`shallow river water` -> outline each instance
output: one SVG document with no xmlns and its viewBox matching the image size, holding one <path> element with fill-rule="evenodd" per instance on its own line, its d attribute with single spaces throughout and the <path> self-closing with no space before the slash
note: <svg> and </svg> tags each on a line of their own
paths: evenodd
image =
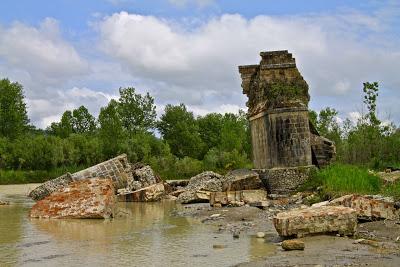
<svg viewBox="0 0 400 267">
<path fill-rule="evenodd" d="M 34 202 L 26 197 L 26 193 L 36 185 L 9 185 L 0 187 L 0 199 L 10 201 L 11 205 L 7 206 L 0 206 L 0 266 L 154 266 L 184 266 L 188 267 L 203 266 L 230 266 L 240 263 L 259 259 L 268 254 L 272 247 L 256 238 L 244 235 L 239 239 L 233 239 L 231 233 L 218 233 L 216 228 L 203 224 L 194 218 L 173 216 L 170 212 L 184 208 L 172 201 L 157 203 L 119 203 L 124 216 L 110 220 L 63 220 L 29 219 L 28 214 L 30 209 Z M 213 249 L 214 244 L 226 246 L 222 249 Z"/>
</svg>

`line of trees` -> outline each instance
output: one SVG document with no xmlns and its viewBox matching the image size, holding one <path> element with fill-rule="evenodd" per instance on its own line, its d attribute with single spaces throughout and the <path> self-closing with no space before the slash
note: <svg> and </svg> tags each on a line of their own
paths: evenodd
<svg viewBox="0 0 400 267">
<path fill-rule="evenodd" d="M 141 161 L 149 164 L 164 177 L 169 178 L 188 177 L 206 169 L 222 172 L 236 168 L 251 167 L 250 158 L 250 139 L 247 118 L 242 110 L 237 114 L 229 113 L 225 115 L 214 113 L 196 117 L 183 105 L 166 105 L 164 114 L 157 120 L 154 98 L 148 94 L 142 95 L 138 93 L 131 87 L 119 89 L 119 99 L 110 101 L 107 106 L 101 108 L 97 119 L 84 106 L 64 112 L 59 122 L 54 122 L 45 130 L 36 129 L 29 125 L 23 93 L 23 88 L 20 84 L 3 79 L 0 86 L 0 120 L 1 124 L 0 135 L 0 170 L 45 170 L 50 171 L 57 168 L 70 169 L 84 168 L 125 152 L 132 162 Z"/>
<path fill-rule="evenodd" d="M 132 162 L 141 161 L 149 164 L 163 177 L 171 179 L 189 177 L 204 170 L 223 172 L 236 168 L 251 167 L 251 145 L 248 121 L 244 112 L 223 114 L 213 113 L 196 117 L 183 105 L 167 105 L 162 116 L 158 120 L 153 97 L 148 93 L 144 95 L 137 93 L 133 87 L 119 88 L 119 99 L 110 101 L 107 106 L 101 108 L 99 115 L 96 119 L 84 106 L 64 112 L 59 122 L 52 123 L 46 130 L 37 129 L 29 124 L 24 98 L 23 87 L 18 83 L 3 79 L 0 83 L 0 171 L 15 170 L 29 171 L 36 170 L 50 171 L 59 168 L 74 170 L 92 165 L 125 152 Z M 376 114 L 376 102 L 378 95 L 378 83 L 365 83 L 363 90 L 365 96 L 364 103 L 368 111 L 354 124 L 347 118 L 342 124 L 337 121 L 338 111 L 327 107 L 319 112 L 310 111 L 310 117 L 320 134 L 334 141 L 337 146 L 337 161 L 376 168 L 380 168 L 390 165 L 397 166 L 400 161 L 400 133 L 393 124 L 383 126 Z"/>
</svg>

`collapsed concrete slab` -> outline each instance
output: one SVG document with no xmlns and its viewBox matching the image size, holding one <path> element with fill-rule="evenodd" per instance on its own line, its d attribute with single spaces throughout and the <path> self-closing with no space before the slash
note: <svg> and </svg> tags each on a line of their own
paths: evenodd
<svg viewBox="0 0 400 267">
<path fill-rule="evenodd" d="M 64 218 L 79 219 L 83 218 L 100 219 L 113 217 L 115 212 L 115 199 L 113 183 L 112 179 L 96 178 L 78 181 L 74 181 L 67 186 L 51 193 L 50 195 L 39 201 L 33 206 L 30 213 L 30 217 L 35 218 L 54 218 L 59 219 Z"/>
<path fill-rule="evenodd" d="M 144 188 L 142 188 L 136 191 L 130 192 L 126 192 L 122 193 L 117 196 L 118 200 L 118 201 L 125 202 L 152 202 L 161 200 L 162 198 L 165 194 L 165 188 L 163 183 L 157 183 Z"/>
<path fill-rule="evenodd" d="M 86 179 L 95 178 L 108 179 L 112 179 L 115 190 L 122 188 L 126 188 L 129 181 L 133 180 L 132 176 L 131 167 L 126 154 L 123 154 L 114 158 L 91 167 L 78 172 L 72 174 L 68 173 L 61 176 L 52 180 L 49 180 L 33 190 L 29 193 L 29 197 L 37 201 L 42 199 L 54 192 L 66 186 L 71 182 Z"/>
<path fill-rule="evenodd" d="M 267 192 L 264 190 L 244 190 L 240 191 L 236 191 L 218 192 L 210 192 L 210 206 L 217 206 L 236 205 L 240 203 L 246 204 L 250 204 L 262 202 L 267 200 Z"/>
<path fill-rule="evenodd" d="M 54 192 L 67 186 L 68 186 L 69 183 L 73 182 L 73 179 L 71 173 L 67 173 L 55 179 L 51 180 L 48 181 L 44 183 L 30 192 L 28 196 L 34 200 L 37 201 L 42 199 Z"/>
<path fill-rule="evenodd" d="M 383 219 L 396 220 L 400 219 L 400 207 L 398 207 L 392 198 L 375 195 L 360 195 L 353 194 L 349 195 L 346 195 L 339 198 L 333 200 L 325 205 L 335 206 L 339 205 L 355 209 L 357 213 L 358 219 Z"/>
<path fill-rule="evenodd" d="M 300 237 L 311 234 L 315 234 L 335 232 L 346 235 L 353 235 L 357 226 L 357 215 L 355 210 L 351 208 L 339 206 L 326 206 L 324 207 L 312 207 L 304 209 L 297 209 L 279 213 L 273 218 L 273 223 L 279 235 L 285 237 L 295 236 Z"/>
</svg>

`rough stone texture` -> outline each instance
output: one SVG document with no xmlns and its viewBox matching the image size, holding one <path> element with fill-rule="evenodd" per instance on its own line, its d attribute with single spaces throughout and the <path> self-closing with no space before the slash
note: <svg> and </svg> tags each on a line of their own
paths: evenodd
<svg viewBox="0 0 400 267">
<path fill-rule="evenodd" d="M 358 219 L 383 219 L 396 220 L 400 219 L 400 210 L 392 198 L 388 197 L 384 197 L 375 195 L 355 195 L 347 195 L 330 201 L 327 205 L 339 205 L 355 209 L 357 213 Z"/>
<path fill-rule="evenodd" d="M 91 167 L 78 172 L 71 175 L 74 180 L 79 180 L 91 178 L 111 178 L 114 184 L 114 189 L 126 188 L 128 183 L 132 178 L 131 166 L 127 158 L 126 154 L 121 155 L 114 158 Z"/>
<path fill-rule="evenodd" d="M 314 158 L 318 159 L 313 161 L 312 145 L 311 140 L 312 136 L 308 112 L 308 103 L 310 98 L 308 92 L 308 86 L 296 66 L 295 59 L 286 51 L 280 51 L 260 52 L 261 60 L 259 65 L 238 66 L 241 75 L 243 92 L 249 99 L 247 103 L 252 141 L 253 164 L 256 169 L 265 169 L 309 166 L 320 161 L 321 165 L 325 162 L 329 162 L 329 153 L 325 153 L 326 148 L 322 138 L 314 137 Z M 276 188 L 277 191 L 284 191 L 288 188 L 295 188 L 304 177 L 293 176 L 290 180 L 286 179 L 285 184 L 293 180 L 294 185 L 283 188 Z M 281 174 L 286 176 L 286 172 L 274 172 L 275 176 Z M 300 172 L 294 172 L 294 176 Z"/>
<path fill-rule="evenodd" d="M 208 171 L 201 173 L 191 178 L 190 179 L 188 184 L 186 188 L 186 190 L 197 191 L 201 190 L 208 191 L 216 192 L 218 191 L 222 191 L 222 186 L 223 176 L 211 171 Z"/>
<path fill-rule="evenodd" d="M 288 251 L 295 250 L 304 250 L 305 248 L 305 243 L 303 241 L 295 239 L 291 239 L 293 240 L 284 240 L 281 245 L 283 249 Z"/>
<path fill-rule="evenodd" d="M 230 191 L 247 190 L 263 188 L 264 187 L 262 182 L 257 172 L 245 169 L 237 169 L 239 170 L 234 170 L 225 175 L 223 184 L 222 185 L 222 191 Z"/>
<path fill-rule="evenodd" d="M 357 215 L 355 210 L 351 208 L 339 206 L 326 206 L 324 207 L 312 207 L 304 209 L 297 209 L 286 212 L 279 213 L 273 218 L 273 222 L 278 234 L 285 237 L 292 236 L 302 237 L 304 235 L 321 233 L 336 232 L 340 234 L 351 235 L 355 232 L 357 224 Z"/>
<path fill-rule="evenodd" d="M 294 191 L 301 185 L 308 180 L 312 171 L 315 170 L 315 166 L 311 165 L 311 166 L 279 168 L 266 169 L 262 170 L 257 170 L 260 174 L 261 179 L 263 180 L 266 185 L 267 189 L 270 194 L 283 194 Z"/>
<path fill-rule="evenodd" d="M 211 192 L 209 191 L 197 190 L 199 191 L 188 190 L 190 191 L 185 191 L 180 194 L 179 195 L 177 199 L 180 202 L 184 204 L 195 203 L 206 203 L 210 201 L 210 196 Z"/>
<path fill-rule="evenodd" d="M 165 194 L 165 188 L 163 183 L 157 183 L 133 192 L 125 192 L 118 195 L 118 201 L 125 202 L 152 202 L 161 200 L 162 198 Z"/>
<path fill-rule="evenodd" d="M 100 219 L 113 217 L 115 210 L 114 211 L 115 197 L 112 179 L 98 178 L 93 178 L 70 183 L 69 185 L 54 192 L 50 195 L 39 201 L 33 206 L 30 213 L 30 217 L 37 218 L 72 218 L 76 219 L 83 218 L 100 218 Z"/>
<path fill-rule="evenodd" d="M 397 181 L 400 180 L 400 171 L 390 171 L 388 172 L 378 172 L 377 175 L 386 182 L 390 182 L 392 183 Z"/>
<path fill-rule="evenodd" d="M 37 201 L 42 199 L 54 192 L 60 189 L 65 187 L 70 183 L 73 181 L 72 175 L 69 173 L 67 173 L 55 179 L 47 181 L 30 192 L 28 196 L 32 198 L 33 200 Z"/>
<path fill-rule="evenodd" d="M 161 180 L 160 178 L 155 175 L 151 167 L 147 165 L 137 164 L 136 164 L 132 166 L 132 177 L 133 179 L 128 181 L 127 185 L 127 189 L 131 191 L 133 191 L 141 189 L 160 182 Z"/>
<path fill-rule="evenodd" d="M 235 205 L 240 202 L 242 202 L 245 204 L 250 204 L 262 202 L 267 200 L 267 192 L 264 190 L 244 190 L 240 191 L 236 191 L 218 192 L 210 192 L 210 206 L 216 206 Z"/>
</svg>

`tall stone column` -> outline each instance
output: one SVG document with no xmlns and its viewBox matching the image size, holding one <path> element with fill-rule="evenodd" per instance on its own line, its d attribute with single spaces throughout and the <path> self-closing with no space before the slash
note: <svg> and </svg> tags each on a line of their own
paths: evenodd
<svg viewBox="0 0 400 267">
<path fill-rule="evenodd" d="M 287 50 L 281 51 L 261 52 L 261 62 L 257 65 L 238 66 L 242 81 L 243 93 L 248 96 L 248 116 L 250 123 L 252 142 L 252 155 L 254 167 L 261 173 L 267 184 L 269 191 L 273 193 L 286 193 L 294 190 L 307 179 L 312 168 L 311 137 L 308 114 L 308 103 L 310 98 L 308 92 L 308 86 L 296 66 L 295 60 Z"/>
</svg>

